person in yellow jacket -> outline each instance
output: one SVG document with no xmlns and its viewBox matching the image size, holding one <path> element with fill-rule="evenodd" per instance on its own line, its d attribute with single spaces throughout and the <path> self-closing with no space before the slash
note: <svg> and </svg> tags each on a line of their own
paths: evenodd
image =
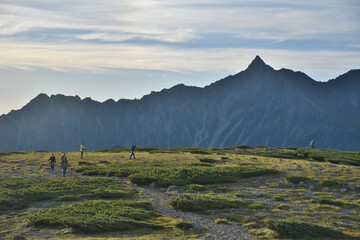
<svg viewBox="0 0 360 240">
<path fill-rule="evenodd" d="M 81 158 L 82 160 L 83 158 L 84 151 L 86 150 L 86 149 L 84 145 L 84 144 L 83 142 L 80 146 Z"/>
</svg>

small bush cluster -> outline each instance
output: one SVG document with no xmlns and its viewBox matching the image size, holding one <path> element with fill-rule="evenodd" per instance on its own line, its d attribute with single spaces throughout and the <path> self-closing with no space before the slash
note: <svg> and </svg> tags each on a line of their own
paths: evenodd
<svg viewBox="0 0 360 240">
<path fill-rule="evenodd" d="M 228 224 L 229 223 L 227 219 L 216 219 L 214 222 L 217 224 Z"/>
<path fill-rule="evenodd" d="M 322 180 L 318 183 L 322 186 L 325 187 L 331 187 L 336 186 L 338 185 L 337 181 L 331 180 Z"/>
<path fill-rule="evenodd" d="M 214 163 L 218 162 L 218 160 L 210 158 L 199 158 L 199 161 L 205 163 Z"/>
<path fill-rule="evenodd" d="M 71 228 L 75 231 L 88 232 L 93 233 L 120 230 L 126 230 L 134 227 L 143 227 L 158 228 L 162 226 L 147 220 L 160 216 L 159 214 L 150 210 L 151 205 L 149 202 L 139 201 L 111 200 L 113 201 L 94 200 L 81 203 L 77 203 L 70 205 L 57 208 L 44 209 L 30 216 L 29 219 L 30 224 L 39 227 L 50 227 L 59 226 Z"/>
<path fill-rule="evenodd" d="M 175 227 L 180 228 L 178 229 L 183 229 L 187 230 L 193 227 L 193 224 L 189 222 L 183 221 L 175 223 Z"/>
<path fill-rule="evenodd" d="M 342 200 L 334 199 L 336 200 L 325 198 L 320 198 L 319 201 L 320 204 L 324 204 L 338 206 L 347 206 L 351 205 L 350 203 Z"/>
<path fill-rule="evenodd" d="M 191 190 L 198 191 L 204 191 L 208 189 L 206 186 L 198 184 L 190 184 L 189 187 Z"/>
<path fill-rule="evenodd" d="M 121 180 L 100 177 L 90 178 L 39 178 L 29 179 L 10 177 L 0 177 L 0 210 L 20 209 L 26 207 L 29 203 L 48 199 L 71 200 L 75 200 L 87 198 L 93 199 L 97 199 L 101 198 L 110 199 L 127 197 L 131 197 L 137 195 L 138 191 L 129 187 L 124 185 Z"/>
<path fill-rule="evenodd" d="M 211 209 L 218 209 L 235 208 L 244 207 L 247 205 L 243 201 L 227 198 L 221 196 L 205 194 L 192 194 L 184 193 L 170 199 L 169 204 L 175 208 L 187 211 L 199 211 Z"/>
<path fill-rule="evenodd" d="M 290 220 L 285 219 L 279 220 L 270 219 L 265 221 L 265 225 L 270 229 L 276 231 L 280 237 L 285 238 L 291 237 L 296 238 L 323 238 L 344 239 L 346 235 L 341 232 L 325 227 L 315 224 L 302 221 Z"/>
<path fill-rule="evenodd" d="M 133 163 L 129 164 L 123 164 L 103 166 L 88 166 L 77 169 L 76 171 L 86 175 L 103 175 L 107 174 L 122 177 L 128 177 L 131 182 L 141 185 L 146 185 L 156 181 L 157 186 L 166 187 L 173 185 L 181 186 L 189 184 L 206 184 L 225 183 L 236 182 L 238 179 L 243 178 L 271 174 L 278 173 L 278 171 L 273 169 L 267 169 L 249 165 L 232 167 L 228 166 L 224 167 L 204 166 L 182 165 L 174 163 L 172 164 L 159 163 L 155 165 L 155 163 L 149 164 L 136 164 Z"/>
<path fill-rule="evenodd" d="M 309 178 L 301 176 L 288 176 L 290 177 L 286 177 L 285 180 L 292 183 L 297 184 L 301 183 L 299 182 L 304 182 L 311 179 L 309 179 Z"/>
</svg>

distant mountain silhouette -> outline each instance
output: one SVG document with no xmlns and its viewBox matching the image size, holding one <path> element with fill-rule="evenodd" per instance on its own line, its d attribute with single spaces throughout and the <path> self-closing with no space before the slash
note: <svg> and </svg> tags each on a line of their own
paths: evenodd
<svg viewBox="0 0 360 240">
<path fill-rule="evenodd" d="M 307 147 L 311 140 L 315 139 L 317 148 L 330 148 L 348 150 L 360 150 L 360 70 L 353 70 L 327 82 L 317 82 L 303 73 L 285 69 L 275 70 L 257 56 L 247 69 L 235 75 L 229 76 L 203 88 L 186 86 L 182 84 L 157 92 L 153 92 L 139 100 L 120 100 L 116 102 L 111 99 L 101 103 L 86 98 L 82 100 L 78 97 L 40 94 L 21 109 L 0 117 L 0 150 L 31 150 L 36 149 L 60 151 L 70 151 L 77 150 L 83 141 L 88 149 L 100 149 L 115 146 L 129 146 L 133 143 L 142 147 L 183 147 L 187 146 L 218 147 L 233 145 L 241 145 L 290 146 Z"/>
</svg>

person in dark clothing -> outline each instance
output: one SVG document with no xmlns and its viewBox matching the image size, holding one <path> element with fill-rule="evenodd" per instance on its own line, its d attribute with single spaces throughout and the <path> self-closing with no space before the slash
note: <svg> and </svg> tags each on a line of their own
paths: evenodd
<svg viewBox="0 0 360 240">
<path fill-rule="evenodd" d="M 56 158 L 55 157 L 53 153 L 49 159 L 50 164 L 52 172 L 54 172 L 54 167 L 56 162 Z"/>
<path fill-rule="evenodd" d="M 84 151 L 86 150 L 86 149 L 84 145 L 84 143 L 82 143 L 80 147 L 81 157 L 82 160 L 83 158 Z"/>
<path fill-rule="evenodd" d="M 68 165 L 68 161 L 65 153 L 64 152 L 61 158 L 61 167 L 63 171 L 62 172 L 64 178 L 65 176 Z"/>
<path fill-rule="evenodd" d="M 135 156 L 134 152 L 136 147 L 133 143 L 130 148 L 131 152 L 131 154 L 129 158 L 130 160 L 133 155 L 134 159 L 136 159 Z"/>
</svg>

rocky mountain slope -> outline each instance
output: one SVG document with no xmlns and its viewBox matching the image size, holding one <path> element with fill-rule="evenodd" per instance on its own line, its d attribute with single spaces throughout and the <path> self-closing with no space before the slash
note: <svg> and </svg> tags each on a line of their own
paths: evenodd
<svg viewBox="0 0 360 240">
<path fill-rule="evenodd" d="M 327 82 L 317 82 L 303 73 L 285 69 L 276 70 L 265 64 L 261 58 L 257 56 L 247 69 L 235 75 L 229 76 L 203 88 L 185 86 L 181 84 L 158 92 L 153 92 L 139 100 L 120 100 L 116 102 L 111 99 L 101 103 L 86 98 L 82 100 L 78 97 L 40 94 L 20 110 L 0 116 L 0 150 L 20 150 L 41 149 L 61 151 L 78 150 L 80 143 L 84 142 L 88 149 L 108 148 L 115 145 L 129 147 L 132 143 L 144 147 L 183 147 L 187 146 L 208 147 L 219 147 L 233 145 L 241 145 L 292 146 L 307 147 L 310 141 L 315 138 L 317 148 L 329 148 L 360 151 L 360 70 L 353 70 Z"/>
</svg>

